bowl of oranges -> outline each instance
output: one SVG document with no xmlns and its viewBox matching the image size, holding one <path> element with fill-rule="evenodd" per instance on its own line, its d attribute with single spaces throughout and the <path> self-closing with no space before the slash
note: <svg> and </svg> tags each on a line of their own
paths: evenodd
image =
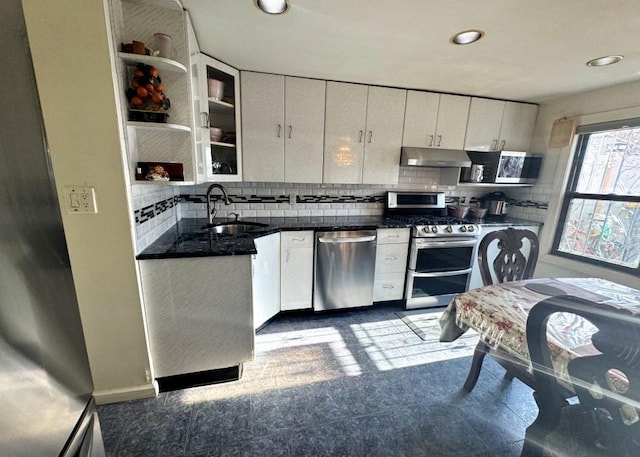
<svg viewBox="0 0 640 457">
<path fill-rule="evenodd" d="M 140 63 L 136 65 L 131 82 L 126 94 L 129 104 L 129 120 L 133 121 L 154 122 L 166 122 L 168 117 L 167 111 L 170 107 L 170 101 L 164 92 L 164 86 L 160 77 L 158 70 L 153 66 Z"/>
</svg>

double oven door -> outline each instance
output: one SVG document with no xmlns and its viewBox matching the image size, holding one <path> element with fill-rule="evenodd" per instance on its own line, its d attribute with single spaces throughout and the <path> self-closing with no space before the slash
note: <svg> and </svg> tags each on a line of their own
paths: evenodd
<svg viewBox="0 0 640 457">
<path fill-rule="evenodd" d="M 438 237 L 436 238 L 412 238 L 411 248 L 407 274 L 406 289 L 405 293 L 407 309 L 442 306 L 446 306 L 456 294 L 466 291 L 468 287 L 474 260 L 477 254 L 478 237 Z"/>
</svg>

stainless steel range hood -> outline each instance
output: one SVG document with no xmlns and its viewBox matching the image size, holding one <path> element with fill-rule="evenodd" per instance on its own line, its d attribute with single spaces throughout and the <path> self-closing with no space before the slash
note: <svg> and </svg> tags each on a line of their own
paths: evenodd
<svg viewBox="0 0 640 457">
<path fill-rule="evenodd" d="M 462 150 L 442 149 L 411 147 L 402 147 L 401 152 L 401 159 L 400 166 L 438 167 L 442 168 L 453 167 L 471 167 L 471 161 L 466 152 Z"/>
</svg>

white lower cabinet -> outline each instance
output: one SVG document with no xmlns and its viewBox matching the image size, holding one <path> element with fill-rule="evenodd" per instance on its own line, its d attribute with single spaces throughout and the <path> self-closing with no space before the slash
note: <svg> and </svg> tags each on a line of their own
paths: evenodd
<svg viewBox="0 0 640 457">
<path fill-rule="evenodd" d="M 406 228 L 398 229 L 378 229 L 377 234 L 377 241 L 375 273 L 374 282 L 373 301 L 403 300 L 404 284 L 406 271 L 409 242 L 410 229 Z"/>
<path fill-rule="evenodd" d="M 314 249 L 314 231 L 300 231 L 298 232 L 281 232 L 281 255 L 280 259 L 281 271 L 281 300 L 280 307 L 281 311 L 312 309 L 313 271 Z"/>
<path fill-rule="evenodd" d="M 257 254 L 253 255 L 251 264 L 252 268 L 253 320 L 254 330 L 259 328 L 280 311 L 280 233 L 276 233 L 255 239 L 254 238 Z M 235 285 L 230 284 L 226 287 L 231 287 Z"/>
<path fill-rule="evenodd" d="M 147 328 L 154 374 L 157 378 L 236 366 L 253 358 L 254 330 L 252 324 L 251 285 L 251 256 L 233 256 L 207 257 L 198 258 L 143 260 L 139 262 Z"/>
<path fill-rule="evenodd" d="M 481 237 L 479 241 L 480 242 L 484 236 L 496 231 L 506 229 L 510 227 L 517 229 L 529 230 L 539 235 L 540 226 L 538 225 L 515 226 L 507 224 L 501 225 L 493 225 L 487 226 L 483 225 L 481 229 Z M 481 287 L 484 285 L 482 279 L 479 266 L 478 257 L 475 257 L 469 284 L 469 289 Z M 494 241 L 488 248 L 487 252 L 488 256 L 488 259 L 493 259 L 498 254 L 497 241 Z M 525 243 L 522 250 L 528 256 L 528 247 Z"/>
</svg>

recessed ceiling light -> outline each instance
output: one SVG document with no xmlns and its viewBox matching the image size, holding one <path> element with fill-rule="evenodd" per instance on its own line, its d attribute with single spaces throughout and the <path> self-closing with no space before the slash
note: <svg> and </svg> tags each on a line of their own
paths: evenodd
<svg viewBox="0 0 640 457">
<path fill-rule="evenodd" d="M 599 66 L 604 66 L 614 64 L 619 62 L 623 60 L 623 56 L 619 55 L 608 55 L 610 56 L 605 56 L 590 60 L 585 64 L 590 67 Z"/>
<path fill-rule="evenodd" d="M 484 32 L 479 30 L 471 29 L 472 30 L 467 30 L 456 34 L 450 39 L 451 43 L 458 45 L 463 45 L 470 44 L 477 41 L 484 36 Z"/>
<path fill-rule="evenodd" d="M 281 14 L 287 11 L 288 7 L 288 3 L 287 0 L 256 0 L 256 4 L 259 9 L 266 13 L 271 14 Z"/>
</svg>

